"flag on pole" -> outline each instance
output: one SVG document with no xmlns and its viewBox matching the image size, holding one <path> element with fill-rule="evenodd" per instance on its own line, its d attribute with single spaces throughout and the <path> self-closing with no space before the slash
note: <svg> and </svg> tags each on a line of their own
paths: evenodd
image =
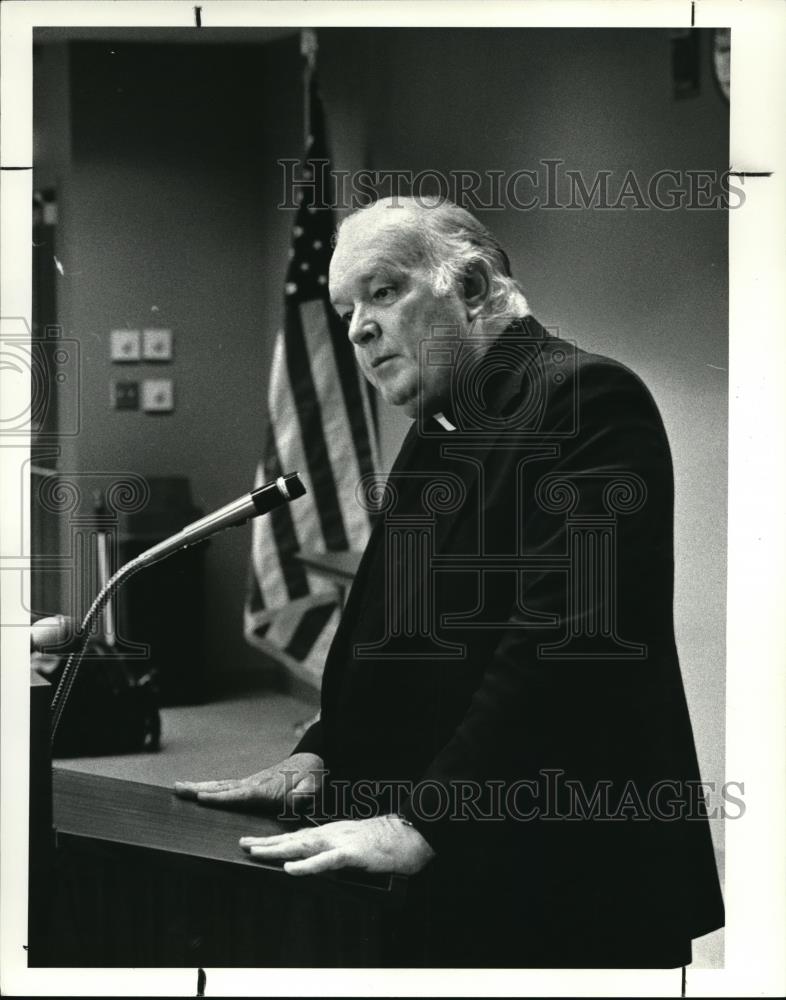
<svg viewBox="0 0 786 1000">
<path fill-rule="evenodd" d="M 315 186 L 302 188 L 292 236 L 284 293 L 284 326 L 276 336 L 268 393 L 266 434 L 255 486 L 292 471 L 299 471 L 308 491 L 307 496 L 253 521 L 252 551 L 244 626 L 246 641 L 283 663 L 296 677 L 319 687 L 323 664 L 340 617 L 339 596 L 336 586 L 306 568 L 294 556 L 300 550 L 319 553 L 364 549 L 370 532 L 369 513 L 359 505 L 355 493 L 359 478 L 379 470 L 375 407 L 368 384 L 360 374 L 344 326 L 330 306 L 328 294 L 328 271 L 334 228 L 329 192 L 320 190 L 322 179 L 328 175 L 324 120 L 313 67 L 313 50 L 307 80 L 308 131 L 302 177 Z"/>
</svg>

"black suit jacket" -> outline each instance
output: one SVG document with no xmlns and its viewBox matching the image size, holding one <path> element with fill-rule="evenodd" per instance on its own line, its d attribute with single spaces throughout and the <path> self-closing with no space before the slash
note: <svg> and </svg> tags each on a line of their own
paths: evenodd
<svg viewBox="0 0 786 1000">
<path fill-rule="evenodd" d="M 405 965 L 676 966 L 690 960 L 690 939 L 723 925 L 723 909 L 674 638 L 673 617 L 673 476 L 669 449 L 659 412 L 641 380 L 623 366 L 552 337 L 530 316 L 511 325 L 480 363 L 474 362 L 471 345 L 442 344 L 455 368 L 451 433 L 431 420 L 414 422 L 392 470 L 379 514 L 324 670 L 321 719 L 296 747 L 323 756 L 334 789 L 374 781 L 376 809 L 399 808 L 434 846 L 437 858 L 411 882 L 410 910 L 396 940 Z M 359 796 L 334 796 L 333 807 L 358 816 L 371 799 L 369 784 Z"/>
</svg>

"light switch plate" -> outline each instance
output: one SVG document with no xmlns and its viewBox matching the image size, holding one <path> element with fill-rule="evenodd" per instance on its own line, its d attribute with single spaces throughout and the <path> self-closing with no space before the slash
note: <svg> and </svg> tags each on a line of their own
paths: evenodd
<svg viewBox="0 0 786 1000">
<path fill-rule="evenodd" d="M 145 328 L 143 332 L 143 344 L 142 348 L 144 360 L 162 362 L 170 361 L 172 357 L 172 330 L 163 328 Z"/>
<path fill-rule="evenodd" d="M 131 329 L 116 329 L 111 331 L 110 338 L 110 357 L 113 362 L 134 362 L 140 360 L 140 331 Z"/>
<path fill-rule="evenodd" d="M 146 412 L 164 413 L 174 411 L 174 392 L 172 379 L 145 379 L 142 383 L 142 409 Z"/>
</svg>

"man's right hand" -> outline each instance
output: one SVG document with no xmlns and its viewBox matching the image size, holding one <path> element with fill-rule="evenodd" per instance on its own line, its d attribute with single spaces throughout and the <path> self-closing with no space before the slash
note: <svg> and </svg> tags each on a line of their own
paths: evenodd
<svg viewBox="0 0 786 1000">
<path fill-rule="evenodd" d="M 296 753 L 279 763 L 247 777 L 230 779 L 195 782 L 179 781 L 174 784 L 174 791 L 177 796 L 207 805 L 270 808 L 284 805 L 296 811 L 298 807 L 298 798 L 305 805 L 314 802 L 314 797 L 319 795 L 325 769 L 323 759 L 313 753 Z"/>
</svg>

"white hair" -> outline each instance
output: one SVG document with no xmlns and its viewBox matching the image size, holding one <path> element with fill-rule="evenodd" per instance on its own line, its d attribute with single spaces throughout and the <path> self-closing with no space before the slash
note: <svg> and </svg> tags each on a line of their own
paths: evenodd
<svg viewBox="0 0 786 1000">
<path fill-rule="evenodd" d="M 432 287 L 436 295 L 445 295 L 462 283 L 464 276 L 471 267 L 482 266 L 488 277 L 490 285 L 489 294 L 481 315 L 520 317 L 529 313 L 526 298 L 517 281 L 511 276 L 508 256 L 492 233 L 466 210 L 449 201 L 435 197 L 399 197 L 383 198 L 353 213 L 340 223 L 338 229 L 348 221 L 371 212 L 375 213 L 386 210 L 403 210 L 412 217 L 412 231 L 420 250 L 419 257 L 423 259 L 431 276 Z"/>
</svg>

